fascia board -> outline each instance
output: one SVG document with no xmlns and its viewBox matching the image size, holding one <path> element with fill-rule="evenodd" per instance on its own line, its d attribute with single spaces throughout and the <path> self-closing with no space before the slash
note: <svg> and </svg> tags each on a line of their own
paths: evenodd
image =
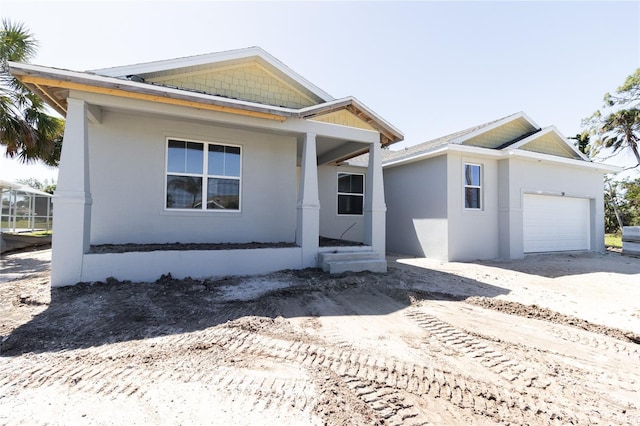
<svg viewBox="0 0 640 426">
<path fill-rule="evenodd" d="M 392 160 L 385 162 L 383 160 L 382 167 L 385 168 L 389 168 L 411 163 L 423 160 L 445 154 L 451 146 L 445 145 L 437 148 L 433 150 L 420 153 L 409 157 L 405 157 L 400 159 Z"/>
<path fill-rule="evenodd" d="M 333 97 L 309 81 L 261 48 L 256 46 L 247 48 L 194 56 L 116 67 L 91 70 L 87 72 L 108 76 L 115 77 L 156 72 L 179 68 L 203 65 L 219 62 L 257 57 L 275 68 L 317 96 L 326 101 L 330 101 L 334 99 Z"/>
<path fill-rule="evenodd" d="M 504 157 L 520 158 L 535 161 L 542 161 L 582 168 L 589 168 L 602 171 L 606 173 L 617 173 L 623 171 L 623 167 L 616 166 L 600 163 L 596 163 L 589 161 L 585 161 L 554 156 L 552 155 L 520 150 L 514 149 L 506 151 L 500 151 Z"/>
</svg>

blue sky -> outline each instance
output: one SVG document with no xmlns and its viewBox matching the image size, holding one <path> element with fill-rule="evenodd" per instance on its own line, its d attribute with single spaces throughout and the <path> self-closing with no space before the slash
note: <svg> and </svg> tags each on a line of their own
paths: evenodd
<svg viewBox="0 0 640 426">
<path fill-rule="evenodd" d="M 541 126 L 556 125 L 566 137 L 581 132 L 581 120 L 600 107 L 604 93 L 615 90 L 640 64 L 640 1 L 610 2 L 515 2 L 191 2 L 125 1 L 41 2 L 0 0 L 0 16 L 25 23 L 40 41 L 39 53 L 32 63 L 75 70 L 83 70 L 172 58 L 259 45 L 334 97 L 355 96 L 404 132 L 408 146 L 523 110 Z M 38 167 L 26 167 L 1 159 L 0 178 L 11 179 L 35 176 L 42 178 L 55 178 L 55 170 Z"/>
</svg>

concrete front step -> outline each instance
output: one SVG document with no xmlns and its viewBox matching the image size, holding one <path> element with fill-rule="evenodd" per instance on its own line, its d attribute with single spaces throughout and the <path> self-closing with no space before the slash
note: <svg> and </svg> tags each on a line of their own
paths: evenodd
<svg viewBox="0 0 640 426">
<path fill-rule="evenodd" d="M 345 272 L 360 272 L 364 271 L 379 272 L 387 272 L 387 264 L 385 259 L 380 259 L 376 253 L 372 252 L 326 252 L 324 253 L 319 253 L 319 265 L 326 273 L 335 274 Z"/>
</svg>

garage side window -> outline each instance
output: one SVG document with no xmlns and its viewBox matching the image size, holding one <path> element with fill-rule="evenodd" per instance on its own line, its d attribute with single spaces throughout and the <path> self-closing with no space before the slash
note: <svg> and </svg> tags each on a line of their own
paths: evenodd
<svg viewBox="0 0 640 426">
<path fill-rule="evenodd" d="M 360 174 L 344 173 L 338 173 L 338 215 L 363 215 L 364 186 L 364 175 Z"/>
<path fill-rule="evenodd" d="M 223 210 L 240 211 L 241 157 L 241 148 L 236 146 L 202 142 L 168 139 L 167 144 L 166 193 L 166 201 L 165 208 L 170 209 L 195 210 Z"/>
<path fill-rule="evenodd" d="M 473 209 L 480 210 L 482 207 L 482 166 L 475 164 L 464 164 L 464 189 L 465 209 Z"/>
</svg>

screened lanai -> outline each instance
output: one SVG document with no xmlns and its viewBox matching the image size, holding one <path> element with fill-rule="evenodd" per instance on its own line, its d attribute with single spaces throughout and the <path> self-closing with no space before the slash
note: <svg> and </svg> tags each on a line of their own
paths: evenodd
<svg viewBox="0 0 640 426">
<path fill-rule="evenodd" d="M 50 230 L 52 226 L 52 195 L 30 187 L 11 182 L 0 180 L 0 233 L 10 233 L 14 234 L 27 232 L 44 231 Z"/>
</svg>

